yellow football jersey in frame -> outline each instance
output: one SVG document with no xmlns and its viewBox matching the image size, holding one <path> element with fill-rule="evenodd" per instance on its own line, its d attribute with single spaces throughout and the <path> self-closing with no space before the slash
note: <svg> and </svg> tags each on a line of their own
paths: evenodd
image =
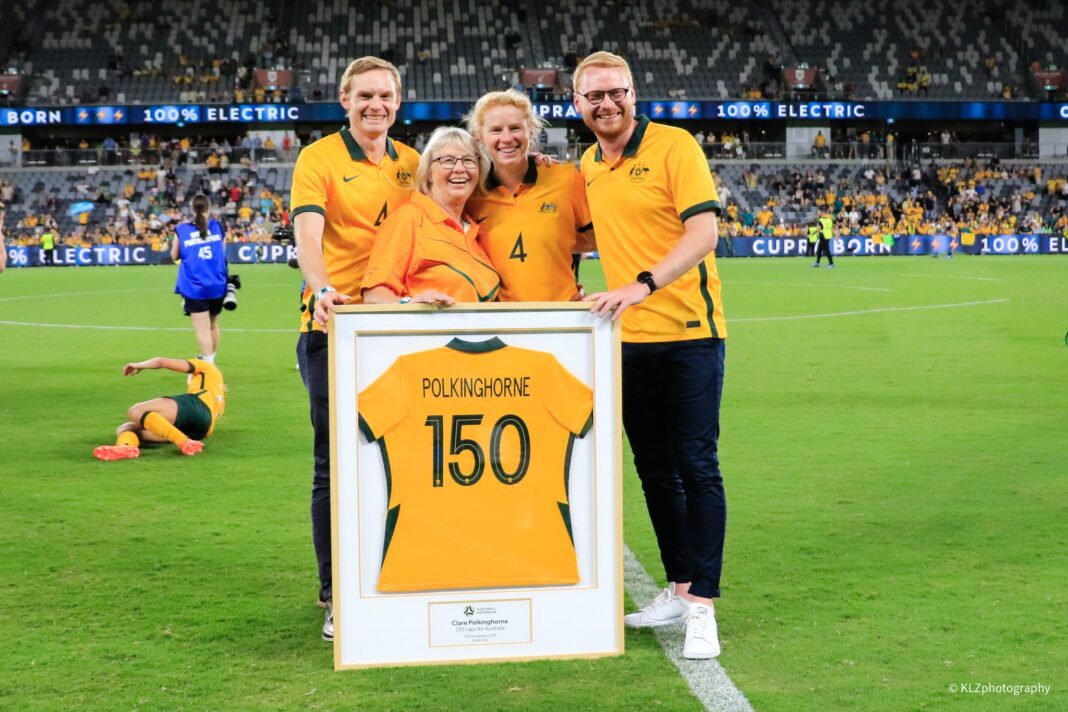
<svg viewBox="0 0 1068 712">
<path fill-rule="evenodd" d="M 592 423 L 592 391 L 548 353 L 509 346 L 496 338 L 475 344 L 454 338 L 447 346 L 399 357 L 376 381 L 358 394 L 359 426 L 369 441 L 379 441 L 387 480 L 388 508 L 378 591 L 390 592 L 574 584 L 579 578 L 571 527 L 568 481 L 573 440 L 586 434 Z"/>
</svg>

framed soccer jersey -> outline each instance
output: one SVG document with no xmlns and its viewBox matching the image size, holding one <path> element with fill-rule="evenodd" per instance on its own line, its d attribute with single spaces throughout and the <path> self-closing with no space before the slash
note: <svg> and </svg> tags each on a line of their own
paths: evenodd
<svg viewBox="0 0 1068 712">
<path fill-rule="evenodd" d="M 335 663 L 337 669 L 368 666 L 613 655 L 623 652 L 619 348 L 619 325 L 590 315 L 586 304 L 471 304 L 442 309 L 411 304 L 342 307 L 330 327 Z"/>
</svg>

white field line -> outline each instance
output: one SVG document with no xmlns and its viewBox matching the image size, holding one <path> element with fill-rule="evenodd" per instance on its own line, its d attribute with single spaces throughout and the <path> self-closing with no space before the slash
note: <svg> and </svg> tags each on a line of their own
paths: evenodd
<svg viewBox="0 0 1068 712">
<path fill-rule="evenodd" d="M 888 288 L 869 287 L 845 285 L 821 283 L 789 283 L 754 281 L 748 281 L 732 279 L 728 284 L 728 288 L 737 284 L 766 286 L 787 287 L 817 288 L 822 289 L 839 289 L 863 291 L 884 292 L 891 292 L 892 290 Z"/>
<path fill-rule="evenodd" d="M 155 332 L 164 331 L 189 332 L 192 327 L 169 327 L 147 326 L 112 325 L 63 324 L 59 323 L 28 322 L 0 320 L 0 325 L 13 326 L 22 326 L 48 328 L 97 330 Z M 297 327 L 287 329 L 279 328 L 232 328 L 228 327 L 224 330 L 228 333 L 297 333 Z"/>
<path fill-rule="evenodd" d="M 831 318 L 851 316 L 859 316 L 878 313 L 903 312 L 935 310 L 1006 303 L 1012 300 L 1006 298 L 942 304 L 896 307 L 878 307 L 869 309 L 839 312 L 782 316 L 756 317 L 736 317 L 728 320 L 729 324 L 749 322 L 788 321 L 797 320 Z"/>
<path fill-rule="evenodd" d="M 862 310 L 814 314 L 760 317 L 735 317 L 730 319 L 729 323 L 737 323 L 802 320 L 856 316 L 879 313 L 922 311 L 998 304 L 1012 301 L 1007 298 L 943 304 L 896 307 L 880 307 Z M 0 320 L 0 326 L 17 326 L 47 328 L 150 332 L 155 331 L 174 331 L 183 332 L 188 331 L 190 327 L 171 327 L 116 325 L 93 325 Z M 296 328 L 228 328 L 224 331 L 235 333 L 296 333 Z"/>
<path fill-rule="evenodd" d="M 682 655 L 684 629 L 680 624 L 653 629 L 667 656 L 680 672 L 697 698 L 707 710 L 715 712 L 752 712 L 753 708 L 743 694 L 733 683 L 717 660 L 687 660 Z M 624 585 L 635 604 L 641 607 L 652 601 L 659 592 L 655 583 L 628 547 L 624 549 Z"/>
<path fill-rule="evenodd" d="M 903 277 L 919 277 L 926 278 L 949 279 L 978 281 L 993 282 L 999 282 L 1003 280 L 996 278 L 953 275 L 918 273 L 911 273 L 913 274 L 904 273 L 896 276 Z"/>
</svg>

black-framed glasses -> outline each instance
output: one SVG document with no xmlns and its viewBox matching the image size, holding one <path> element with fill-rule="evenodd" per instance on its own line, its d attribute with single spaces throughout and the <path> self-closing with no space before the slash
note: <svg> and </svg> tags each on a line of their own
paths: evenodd
<svg viewBox="0 0 1068 712">
<path fill-rule="evenodd" d="M 461 163 L 465 169 L 473 170 L 479 168 L 479 158 L 469 155 L 460 157 L 452 156 L 443 156 L 432 159 L 432 162 L 437 162 L 445 171 L 451 171 L 456 167 L 457 163 Z"/>
<path fill-rule="evenodd" d="M 601 104 L 606 96 L 616 103 L 621 102 L 627 95 L 631 87 L 624 87 L 622 88 L 616 88 L 608 90 L 594 90 L 586 93 L 574 92 L 583 97 L 592 105 L 597 105 Z"/>
</svg>

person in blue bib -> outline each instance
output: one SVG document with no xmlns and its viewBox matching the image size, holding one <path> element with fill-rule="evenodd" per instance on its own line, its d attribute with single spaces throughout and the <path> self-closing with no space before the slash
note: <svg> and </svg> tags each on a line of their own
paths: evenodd
<svg viewBox="0 0 1068 712">
<path fill-rule="evenodd" d="M 185 313 L 191 317 L 199 349 L 198 359 L 213 364 L 219 344 L 220 333 L 217 319 L 223 307 L 223 300 L 227 290 L 228 270 L 224 247 L 224 227 L 217 221 L 209 217 L 210 204 L 206 195 L 198 194 L 192 200 L 194 221 L 177 225 L 171 248 L 171 255 L 180 266 L 174 291 L 183 297 Z"/>
</svg>

